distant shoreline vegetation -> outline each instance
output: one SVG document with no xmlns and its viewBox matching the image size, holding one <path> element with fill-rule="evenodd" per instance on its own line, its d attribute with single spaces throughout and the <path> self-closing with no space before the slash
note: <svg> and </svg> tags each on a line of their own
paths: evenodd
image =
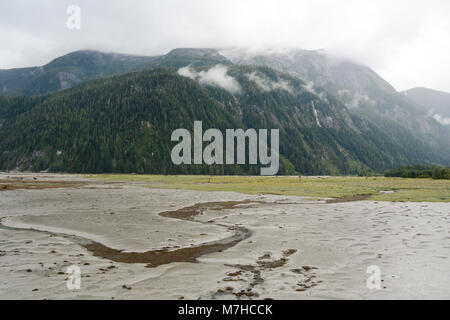
<svg viewBox="0 0 450 320">
<path fill-rule="evenodd" d="M 391 177 L 412 178 L 422 178 L 427 179 L 425 178 L 440 179 L 450 179 L 450 168 L 446 167 L 432 166 L 417 165 L 415 166 L 407 166 L 401 167 L 386 171 L 384 175 L 386 177 Z"/>
</svg>

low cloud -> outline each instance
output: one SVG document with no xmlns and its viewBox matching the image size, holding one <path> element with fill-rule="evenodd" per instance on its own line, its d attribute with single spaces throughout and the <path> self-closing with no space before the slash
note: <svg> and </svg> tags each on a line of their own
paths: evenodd
<svg viewBox="0 0 450 320">
<path fill-rule="evenodd" d="M 228 75 L 228 67 L 221 65 L 215 65 L 215 66 L 206 71 L 202 71 L 198 72 L 190 66 L 184 67 L 179 69 L 178 72 L 179 75 L 187 77 L 197 81 L 201 84 L 215 86 L 224 89 L 232 94 L 236 94 L 241 92 L 241 88 L 239 84 L 236 79 Z"/>
<path fill-rule="evenodd" d="M 341 89 L 338 91 L 338 95 L 343 98 L 346 99 L 346 103 L 348 107 L 352 108 L 356 108 L 360 106 L 361 104 L 365 104 L 371 106 L 375 106 L 376 102 L 369 97 L 369 96 L 358 93 L 357 92 L 353 93 L 346 89 Z"/>
<path fill-rule="evenodd" d="M 280 89 L 292 93 L 292 89 L 288 80 L 279 79 L 277 82 L 273 81 L 266 77 L 258 75 L 256 72 L 251 72 L 253 73 L 247 74 L 248 79 L 255 82 L 262 90 L 266 91 L 270 91 Z"/>
<path fill-rule="evenodd" d="M 302 86 L 308 91 L 316 95 L 317 94 L 315 90 L 314 89 L 314 83 L 311 81 L 307 81 L 305 85 Z"/>
<path fill-rule="evenodd" d="M 450 118 L 448 117 L 443 116 L 439 114 L 434 114 L 432 117 L 441 124 L 444 125 L 450 125 Z"/>
</svg>

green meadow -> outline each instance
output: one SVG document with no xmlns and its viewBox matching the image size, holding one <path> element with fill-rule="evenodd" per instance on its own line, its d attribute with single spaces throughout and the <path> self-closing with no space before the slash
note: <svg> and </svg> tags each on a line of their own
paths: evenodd
<svg viewBox="0 0 450 320">
<path fill-rule="evenodd" d="M 414 202 L 450 202 L 450 180 L 414 179 L 375 177 L 284 177 L 212 176 L 178 176 L 146 175 L 110 174 L 100 174 L 98 175 L 84 175 L 85 177 L 92 178 L 111 183 L 116 182 L 120 183 L 133 182 L 145 187 L 163 189 L 184 189 L 202 191 L 230 191 L 248 194 L 268 194 L 294 196 L 302 196 L 314 199 L 323 198 L 333 198 L 348 197 L 360 195 L 371 195 L 368 200 L 381 201 Z M 385 190 L 394 193 L 384 194 Z"/>
</svg>

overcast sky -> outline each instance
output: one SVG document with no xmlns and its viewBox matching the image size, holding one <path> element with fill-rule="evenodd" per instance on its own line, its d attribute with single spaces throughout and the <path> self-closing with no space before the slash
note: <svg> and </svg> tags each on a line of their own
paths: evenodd
<svg viewBox="0 0 450 320">
<path fill-rule="evenodd" d="M 420 86 L 424 86 L 450 92 L 450 0 L 313 0 L 307 1 L 229 0 L 225 1 L 207 0 L 104 0 L 17 0 L 11 1 L 1 0 L 0 5 L 0 69 L 44 64 L 58 56 L 80 49 L 95 49 L 104 51 L 148 55 L 165 53 L 175 47 L 296 47 L 306 49 L 326 49 L 330 52 L 346 56 L 371 67 L 399 90 Z M 66 11 L 69 5 L 78 5 L 81 9 L 81 30 L 69 30 L 66 25 L 69 15 Z"/>
</svg>

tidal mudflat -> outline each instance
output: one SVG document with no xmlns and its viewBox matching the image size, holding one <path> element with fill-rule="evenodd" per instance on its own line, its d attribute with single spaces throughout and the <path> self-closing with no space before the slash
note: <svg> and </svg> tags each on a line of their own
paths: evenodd
<svg viewBox="0 0 450 320">
<path fill-rule="evenodd" d="M 0 299 L 293 299 L 450 299 L 450 221 L 449 186 L 448 182 L 393 180 L 354 178 L 343 180 L 336 178 L 272 178 L 272 185 L 261 178 L 122 176 L 94 176 L 43 174 L 15 174 L 1 173 L 0 181 Z M 81 269 L 81 286 L 79 290 L 68 290 L 66 269 L 74 265 Z M 372 291 L 367 286 L 369 266 L 377 266 L 381 272 L 381 287 Z M 409 201 L 415 194 L 424 197 L 419 203 Z"/>
</svg>

